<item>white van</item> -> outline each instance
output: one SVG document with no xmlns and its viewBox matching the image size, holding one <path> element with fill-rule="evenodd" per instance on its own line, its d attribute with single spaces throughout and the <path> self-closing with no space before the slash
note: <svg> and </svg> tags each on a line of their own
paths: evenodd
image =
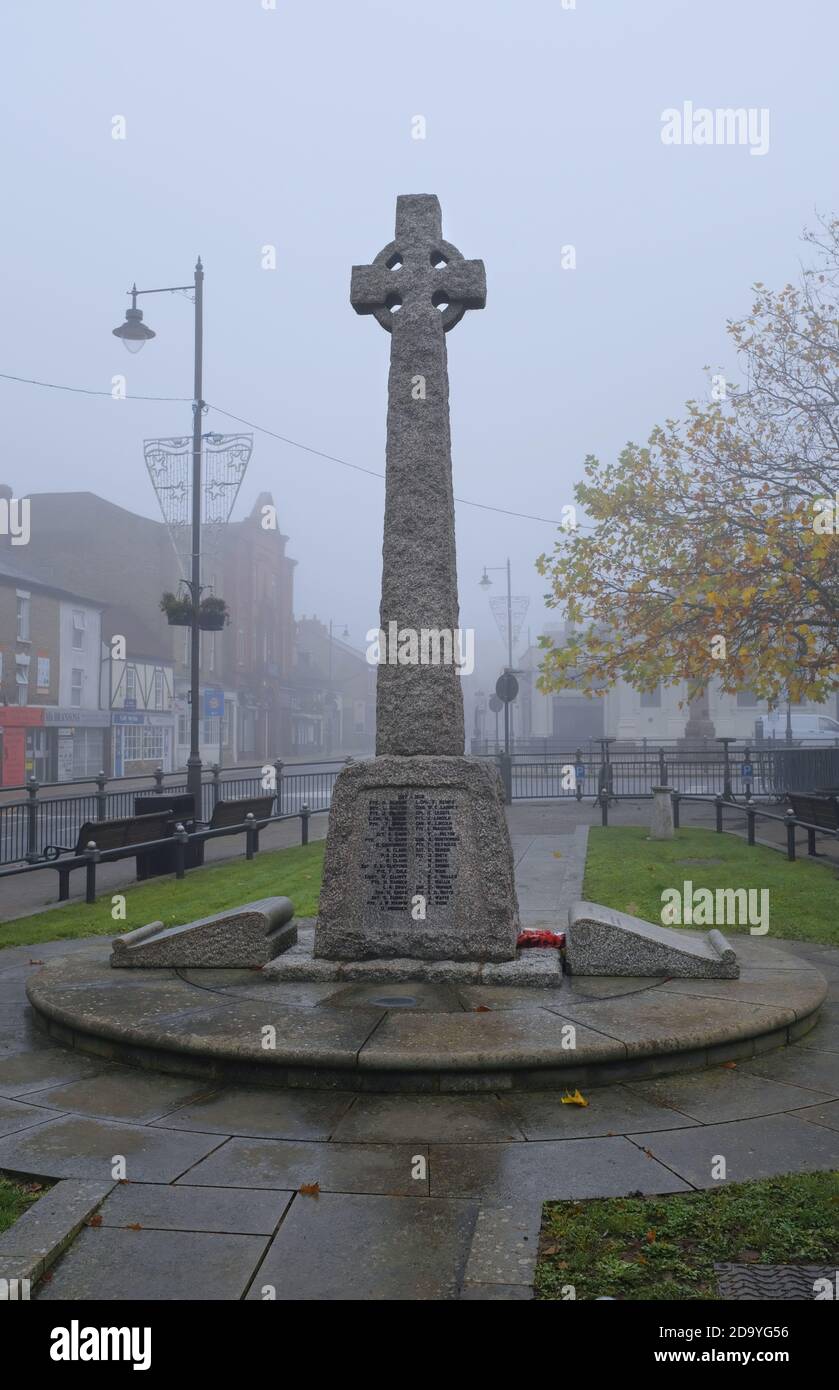
<svg viewBox="0 0 839 1390">
<path fill-rule="evenodd" d="M 800 711 L 792 710 L 791 715 L 791 727 L 792 739 L 796 741 L 832 743 L 839 740 L 839 721 L 831 717 L 817 712 Z M 787 712 L 785 708 L 777 708 L 763 718 L 764 732 L 765 738 L 786 739 L 787 719 Z"/>
</svg>

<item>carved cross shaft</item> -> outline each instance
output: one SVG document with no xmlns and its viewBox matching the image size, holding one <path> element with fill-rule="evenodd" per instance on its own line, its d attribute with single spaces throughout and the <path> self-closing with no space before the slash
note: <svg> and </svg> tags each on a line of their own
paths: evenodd
<svg viewBox="0 0 839 1390">
<path fill-rule="evenodd" d="M 384 633 L 414 632 L 422 644 L 422 632 L 450 632 L 452 650 L 457 654 L 458 607 L 445 332 L 459 322 L 467 309 L 485 307 L 486 293 L 483 261 L 465 259 L 454 246 L 443 240 L 440 204 L 434 195 L 410 195 L 397 198 L 396 236 L 369 265 L 352 267 L 351 303 L 359 314 L 372 314 L 392 336 L 388 399 L 386 489 L 380 626 Z M 389 647 L 377 675 L 377 754 L 464 754 L 463 700 L 457 669 L 453 662 L 393 661 L 395 654 Z M 402 650 L 411 657 L 407 641 Z"/>
</svg>

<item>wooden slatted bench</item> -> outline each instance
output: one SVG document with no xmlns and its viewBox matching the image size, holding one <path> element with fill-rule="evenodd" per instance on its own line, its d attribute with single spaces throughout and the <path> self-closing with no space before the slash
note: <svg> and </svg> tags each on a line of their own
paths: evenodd
<svg viewBox="0 0 839 1390">
<path fill-rule="evenodd" d="M 795 822 L 808 830 L 808 854 L 816 855 L 815 841 L 817 833 L 828 834 L 835 838 L 839 837 L 839 797 L 831 795 L 804 794 L 790 791 L 787 795 Z"/>
<path fill-rule="evenodd" d="M 171 817 L 163 813 L 135 816 L 85 822 L 80 828 L 75 846 L 48 845 L 44 851 L 44 858 L 54 864 L 59 874 L 59 901 L 65 901 L 69 896 L 69 877 L 73 870 L 84 866 L 84 862 L 77 857 L 84 855 L 89 842 L 93 841 L 99 851 L 120 849 L 166 838 L 171 835 Z M 143 855 L 138 853 L 137 860 L 139 877 Z M 60 855 L 67 855 L 69 859 L 77 862 L 62 863 Z"/>
</svg>

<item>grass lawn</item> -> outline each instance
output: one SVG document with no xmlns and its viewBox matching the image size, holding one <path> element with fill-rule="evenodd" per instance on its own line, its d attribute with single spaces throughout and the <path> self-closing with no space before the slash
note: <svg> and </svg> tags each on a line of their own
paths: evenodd
<svg viewBox="0 0 839 1390">
<path fill-rule="evenodd" d="M 563 1300 L 563 1286 L 574 1286 L 577 1300 L 608 1296 L 624 1300 L 700 1300 L 717 1298 L 714 1262 L 782 1264 L 831 1264 L 839 1262 L 839 1172 L 786 1176 L 737 1184 L 706 1192 L 643 1198 L 621 1198 L 545 1204 L 536 1279 L 537 1296 L 544 1300 Z"/>
<path fill-rule="evenodd" d="M 19 1182 L 0 1176 L 0 1232 L 7 1230 L 44 1192 L 49 1184 L 34 1182 Z"/>
<path fill-rule="evenodd" d="M 105 893 L 92 905 L 76 903 L 0 924 L 0 947 L 95 935 L 117 935 L 159 919 L 167 926 L 183 924 L 229 907 L 275 895 L 291 897 L 297 917 L 316 915 L 320 887 L 325 841 L 319 840 L 307 845 L 259 853 L 253 861 L 241 859 L 187 872 L 183 881 L 168 876 L 116 889 L 125 896 L 126 920 L 112 919 L 112 893 Z"/>
<path fill-rule="evenodd" d="M 649 841 L 647 827 L 618 827 L 590 829 L 584 887 L 585 898 L 657 923 L 661 921 L 663 888 L 681 888 L 688 879 L 695 888 L 748 888 L 769 890 L 769 931 L 766 939 L 783 938 L 839 944 L 839 889 L 834 865 L 802 858 L 790 863 L 782 854 L 760 845 L 750 847 L 738 837 L 696 827 L 679 830 L 672 841 Z"/>
</svg>

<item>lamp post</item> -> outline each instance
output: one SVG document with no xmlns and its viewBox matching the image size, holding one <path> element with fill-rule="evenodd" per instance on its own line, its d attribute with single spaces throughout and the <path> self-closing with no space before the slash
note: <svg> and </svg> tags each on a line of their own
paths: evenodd
<svg viewBox="0 0 839 1390">
<path fill-rule="evenodd" d="M 200 256 L 195 265 L 193 284 L 138 291 L 135 283 L 131 289 L 132 305 L 126 311 L 125 322 L 112 331 L 131 353 L 136 353 L 156 334 L 143 323 L 143 312 L 136 307 L 139 295 L 178 292 L 192 290 L 194 294 L 194 374 L 192 452 L 191 580 L 186 582 L 191 596 L 190 692 L 190 752 L 187 764 L 187 790 L 193 796 L 195 815 L 200 818 L 202 811 L 202 765 L 199 752 L 200 710 L 200 602 L 201 594 L 200 571 L 201 517 L 201 453 L 202 447 L 201 420 L 204 404 L 202 397 L 203 381 L 203 292 L 204 272 Z"/>
<path fill-rule="evenodd" d="M 327 702 L 330 710 L 327 728 L 328 736 L 327 756 L 331 755 L 334 733 L 333 725 L 334 717 L 334 711 L 337 706 L 332 688 L 333 680 L 333 631 L 334 621 L 330 617 L 329 624 L 328 673 L 329 691 Z M 348 626 L 345 622 L 342 637 L 346 639 L 349 635 Z"/>
<path fill-rule="evenodd" d="M 479 582 L 480 587 L 486 589 L 492 585 L 492 581 L 489 577 L 488 571 L 504 570 L 506 574 L 507 594 L 507 648 L 508 660 L 506 668 L 507 672 L 513 672 L 512 604 L 511 581 L 511 570 L 510 561 L 508 556 L 505 566 L 484 566 L 482 578 Z M 512 713 L 509 702 L 505 702 L 504 709 L 505 744 L 505 753 L 509 756 L 512 731 L 511 727 Z"/>
</svg>

